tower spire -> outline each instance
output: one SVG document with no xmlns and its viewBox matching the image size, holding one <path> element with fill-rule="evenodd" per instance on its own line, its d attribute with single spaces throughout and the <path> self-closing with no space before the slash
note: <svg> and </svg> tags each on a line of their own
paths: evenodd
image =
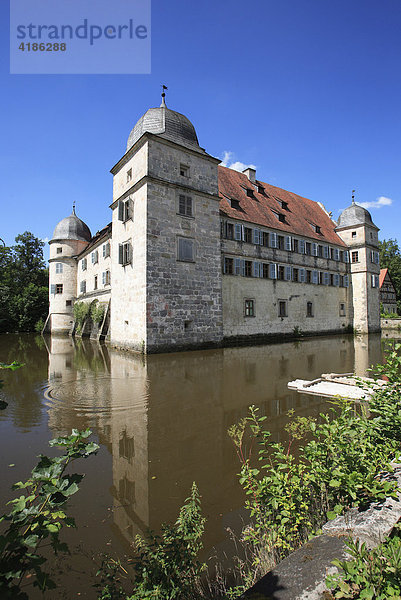
<svg viewBox="0 0 401 600">
<path fill-rule="evenodd" d="M 165 95 L 165 90 L 169 89 L 164 84 L 160 87 L 162 87 L 162 95 L 161 93 L 162 101 L 160 107 L 166 107 L 165 99 L 166 93 Z"/>
<path fill-rule="evenodd" d="M 354 206 L 355 202 L 355 190 L 352 190 L 352 203 Z"/>
<path fill-rule="evenodd" d="M 72 209 L 72 214 L 75 215 L 76 215 L 75 208 L 76 204 L 74 199 Z"/>
</svg>

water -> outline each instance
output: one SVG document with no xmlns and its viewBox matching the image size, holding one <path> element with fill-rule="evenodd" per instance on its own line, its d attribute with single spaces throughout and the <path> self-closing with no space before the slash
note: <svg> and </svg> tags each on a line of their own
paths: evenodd
<svg viewBox="0 0 401 600">
<path fill-rule="evenodd" d="M 1 508 L 14 494 L 9 490 L 13 482 L 26 479 L 40 452 L 52 454 L 47 445 L 51 438 L 69 433 L 72 428 L 91 428 L 101 448 L 98 454 L 77 465 L 77 470 L 86 474 L 79 491 L 70 501 L 68 511 L 77 520 L 78 530 L 68 530 L 66 536 L 73 555 L 52 562 L 53 573 L 62 587 L 50 593 L 51 598 L 97 598 L 91 584 L 101 551 L 124 557 L 136 534 L 145 534 L 148 527 L 156 531 L 161 523 L 174 520 L 194 481 L 198 485 L 207 522 L 204 540 L 206 558 L 214 553 L 227 566 L 233 551 L 226 528 L 238 531 L 246 516 L 243 510 L 244 495 L 237 481 L 239 466 L 227 429 L 245 414 L 249 405 L 254 404 L 268 417 L 266 424 L 276 440 L 283 439 L 288 410 L 293 408 L 298 415 L 315 415 L 327 408 L 322 399 L 289 391 L 286 384 L 295 378 L 312 379 L 326 372 L 355 372 L 363 376 L 368 366 L 382 361 L 382 341 L 380 336 L 313 338 L 294 343 L 158 355 L 143 357 L 117 351 L 94 343 L 66 338 L 43 338 L 31 335 L 2 335 L 0 339 L 0 362 L 22 361 L 25 366 L 14 372 L 1 372 L 5 385 L 1 395 L 10 405 L 0 413 L 0 434 L 3 446 L 0 458 Z M 40 598 L 40 594 L 32 592 L 30 598 Z"/>
</svg>

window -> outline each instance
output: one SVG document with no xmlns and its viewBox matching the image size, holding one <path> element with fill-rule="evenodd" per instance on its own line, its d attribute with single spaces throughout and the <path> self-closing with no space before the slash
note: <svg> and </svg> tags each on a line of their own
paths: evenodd
<svg viewBox="0 0 401 600">
<path fill-rule="evenodd" d="M 269 276 L 269 265 L 267 263 L 263 263 L 262 266 L 261 277 L 266 278 L 270 277 Z"/>
<path fill-rule="evenodd" d="M 312 245 L 310 242 L 305 242 L 305 254 L 307 255 L 311 255 Z"/>
<path fill-rule="evenodd" d="M 347 251 L 343 251 L 343 260 L 345 263 L 349 263 L 349 252 Z"/>
<path fill-rule="evenodd" d="M 94 276 L 94 290 L 97 290 L 98 288 L 98 276 L 96 276 L 98 275 Z"/>
<path fill-rule="evenodd" d="M 351 235 L 353 239 L 356 238 L 357 234 L 356 230 L 355 232 L 354 230 L 351 234 Z"/>
<path fill-rule="evenodd" d="M 248 243 L 252 243 L 252 229 L 247 227 L 244 227 L 244 241 Z"/>
<path fill-rule="evenodd" d="M 132 203 L 130 199 L 129 198 L 125 200 L 119 200 L 118 203 L 118 220 L 125 222 L 129 219 L 132 218 Z"/>
<path fill-rule="evenodd" d="M 273 232 L 270 235 L 270 247 L 273 248 L 277 248 L 278 244 L 277 239 L 277 233 Z"/>
<path fill-rule="evenodd" d="M 291 281 L 292 279 L 292 267 L 290 266 L 286 266 L 285 269 L 285 274 L 284 276 L 286 281 Z"/>
<path fill-rule="evenodd" d="M 262 232 L 258 229 L 254 229 L 253 232 L 253 243 L 257 245 L 260 245 L 262 241 Z"/>
<path fill-rule="evenodd" d="M 55 293 L 58 294 L 62 294 L 63 292 L 63 284 L 56 284 L 55 289 Z"/>
<path fill-rule="evenodd" d="M 379 264 L 380 260 L 379 253 L 375 251 L 371 251 L 371 262 L 374 264 Z"/>
<path fill-rule="evenodd" d="M 127 171 L 127 175 L 126 182 L 129 183 L 132 179 L 132 168 Z"/>
<path fill-rule="evenodd" d="M 110 256 L 110 242 L 108 242 L 104 244 L 102 250 L 103 254 L 103 258 L 106 258 Z"/>
<path fill-rule="evenodd" d="M 86 281 L 84 280 L 80 282 L 80 290 L 81 294 L 84 293 L 86 293 Z"/>
<path fill-rule="evenodd" d="M 292 241 L 293 247 L 293 251 L 297 253 L 299 252 L 299 246 L 298 241 L 297 239 L 293 239 Z"/>
<path fill-rule="evenodd" d="M 340 259 L 340 250 L 338 248 L 334 248 L 333 251 L 333 258 L 335 261 L 339 261 Z"/>
<path fill-rule="evenodd" d="M 342 283 L 343 287 L 344 287 L 348 288 L 349 286 L 349 277 L 348 275 L 344 275 L 342 278 Z"/>
<path fill-rule="evenodd" d="M 98 250 L 96 250 L 91 253 L 91 260 L 92 264 L 94 264 L 98 263 Z"/>
<path fill-rule="evenodd" d="M 189 177 L 189 166 L 182 164 L 180 164 L 180 175 L 183 177 Z"/>
<path fill-rule="evenodd" d="M 244 304 L 244 316 L 247 317 L 254 317 L 255 315 L 254 304 L 254 300 L 252 299 L 245 299 Z"/>
<path fill-rule="evenodd" d="M 323 285 L 329 285 L 330 283 L 330 274 L 328 272 L 324 272 L 323 275 Z"/>
<path fill-rule="evenodd" d="M 268 232 L 263 232 L 265 231 L 261 232 L 260 240 L 260 244 L 266 247 L 270 246 L 269 245 L 269 236 Z"/>
<path fill-rule="evenodd" d="M 323 258 L 324 258 L 328 259 L 330 255 L 330 250 L 328 246 L 323 246 Z"/>
<path fill-rule="evenodd" d="M 321 230 L 320 226 L 316 225 L 315 224 L 315 229 L 316 233 L 321 234 Z"/>
<path fill-rule="evenodd" d="M 269 275 L 271 279 L 277 279 L 277 264 L 270 264 Z"/>
<path fill-rule="evenodd" d="M 131 243 L 128 241 L 122 244 L 119 244 L 119 263 L 123 266 L 125 266 L 131 263 L 132 259 L 132 248 Z"/>
<path fill-rule="evenodd" d="M 306 283 L 310 284 L 312 281 L 312 272 L 310 270 L 306 270 Z"/>
<path fill-rule="evenodd" d="M 56 274 L 64 273 L 63 272 L 63 264 L 61 263 L 56 263 Z"/>
<path fill-rule="evenodd" d="M 240 210 L 240 202 L 238 200 L 232 199 L 231 198 L 230 203 L 232 208 Z"/>
<path fill-rule="evenodd" d="M 342 316 L 346 316 L 346 307 L 345 303 L 340 303 L 339 308 L 339 315 Z"/>
<path fill-rule="evenodd" d="M 225 257 L 224 260 L 224 268 L 223 272 L 226 274 L 234 274 L 234 262 L 233 258 Z"/>
<path fill-rule="evenodd" d="M 102 283 L 104 286 L 109 285 L 110 285 L 111 278 L 110 277 L 110 272 L 111 271 L 107 270 L 106 271 L 102 273 Z"/>
<path fill-rule="evenodd" d="M 287 317 L 287 301 L 281 300 L 278 303 L 278 316 L 281 317 Z"/>
<path fill-rule="evenodd" d="M 85 259 L 82 259 L 82 264 L 81 262 L 82 268 L 82 269 L 84 272 L 87 268 L 87 258 L 83 258 Z"/>
<path fill-rule="evenodd" d="M 66 307 L 71 307 L 72 305 L 72 300 L 66 300 Z"/>
<path fill-rule="evenodd" d="M 379 276 L 371 274 L 371 286 L 374 288 L 378 288 L 379 286 Z"/>
<path fill-rule="evenodd" d="M 312 243 L 312 256 L 318 256 L 318 244 L 316 243 Z"/>
<path fill-rule="evenodd" d="M 265 190 L 263 186 L 259 185 L 257 185 L 257 189 L 258 193 L 263 194 L 261 195 L 265 195 Z"/>
<path fill-rule="evenodd" d="M 294 282 L 298 282 L 299 280 L 299 269 L 297 268 L 293 268 L 293 280 Z"/>
<path fill-rule="evenodd" d="M 62 247 L 57 247 L 57 251 L 56 249 L 57 254 L 61 254 L 62 252 Z"/>
<path fill-rule="evenodd" d="M 306 312 L 306 316 L 308 317 L 312 317 L 314 316 L 313 311 L 313 303 L 309 301 L 307 303 Z"/>
<path fill-rule="evenodd" d="M 192 199 L 190 196 L 180 195 L 179 198 L 179 208 L 178 213 L 183 216 L 192 217 L 193 215 L 193 210 Z"/>
<path fill-rule="evenodd" d="M 245 260 L 245 271 L 244 275 L 247 277 L 251 277 L 252 275 L 252 261 Z"/>
<path fill-rule="evenodd" d="M 278 249 L 283 250 L 284 248 L 284 236 L 278 235 L 277 237 L 277 241 Z"/>
<path fill-rule="evenodd" d="M 178 238 L 178 260 L 183 261 L 190 262 L 194 262 L 194 240 L 189 238 Z"/>
<path fill-rule="evenodd" d="M 299 253 L 304 254 L 305 254 L 305 241 L 303 240 L 299 240 Z"/>
<path fill-rule="evenodd" d="M 353 251 L 351 254 L 351 261 L 352 263 L 356 263 L 360 261 L 359 260 L 358 251 Z"/>
<path fill-rule="evenodd" d="M 255 197 L 254 194 L 254 190 L 249 188 L 248 189 L 247 187 L 246 192 L 247 197 L 253 198 Z"/>
<path fill-rule="evenodd" d="M 317 284 L 319 283 L 319 272 L 317 270 L 313 270 L 315 271 L 312 271 L 312 283 L 316 285 Z"/>
<path fill-rule="evenodd" d="M 284 280 L 284 266 L 278 266 L 278 272 L 277 279 L 280 280 Z"/>
</svg>

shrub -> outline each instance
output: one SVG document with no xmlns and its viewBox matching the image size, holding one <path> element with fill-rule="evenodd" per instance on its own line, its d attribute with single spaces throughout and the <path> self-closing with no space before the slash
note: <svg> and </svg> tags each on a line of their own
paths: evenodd
<svg viewBox="0 0 401 600">
<path fill-rule="evenodd" d="M 74 318 L 77 325 L 77 329 L 79 332 L 82 328 L 85 321 L 89 314 L 90 308 L 90 304 L 85 302 L 75 302 L 73 309 Z"/>
<path fill-rule="evenodd" d="M 102 322 L 104 317 L 105 311 L 104 305 L 100 304 L 97 299 L 91 303 L 90 308 L 90 316 L 92 320 L 95 324 L 99 326 Z"/>
</svg>

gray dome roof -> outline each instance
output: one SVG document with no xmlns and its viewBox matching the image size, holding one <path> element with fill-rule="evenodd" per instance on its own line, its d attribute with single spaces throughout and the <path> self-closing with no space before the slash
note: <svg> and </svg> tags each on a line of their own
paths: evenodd
<svg viewBox="0 0 401 600">
<path fill-rule="evenodd" d="M 76 215 L 74 209 L 71 215 L 61 220 L 56 226 L 53 233 L 52 240 L 77 240 L 90 242 L 91 238 L 91 233 L 87 225 L 80 219 Z"/>
<path fill-rule="evenodd" d="M 169 109 L 163 104 L 157 108 L 151 108 L 141 117 L 132 130 L 129 136 L 127 144 L 127 151 L 136 143 L 145 132 L 149 132 L 158 135 L 163 138 L 168 139 L 176 143 L 199 151 L 200 149 L 195 129 L 191 122 L 184 115 Z"/>
<path fill-rule="evenodd" d="M 341 213 L 338 222 L 338 227 L 346 227 L 359 225 L 364 224 L 374 225 L 370 214 L 368 210 L 361 206 L 357 204 L 353 203 Z"/>
</svg>

